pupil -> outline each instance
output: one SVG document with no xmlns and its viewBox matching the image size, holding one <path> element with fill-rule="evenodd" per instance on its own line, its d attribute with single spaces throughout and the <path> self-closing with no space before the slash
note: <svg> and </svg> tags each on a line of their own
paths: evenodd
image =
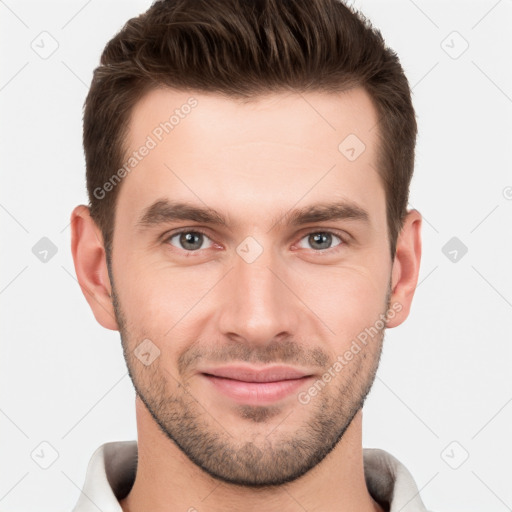
<svg viewBox="0 0 512 512">
<path fill-rule="evenodd" d="M 183 241 L 182 242 L 184 246 L 188 248 L 196 249 L 199 247 L 194 247 L 194 239 L 196 239 L 196 246 L 197 244 L 197 240 L 200 238 L 201 234 L 197 233 L 192 233 L 188 232 L 190 233 L 185 233 L 182 237 Z M 188 247 L 191 246 L 192 244 L 192 247 Z M 201 245 L 200 243 L 199 246 Z"/>
<path fill-rule="evenodd" d="M 313 235 L 314 244 L 319 243 L 321 246 L 323 243 L 323 249 L 326 244 L 328 249 L 328 247 L 330 239 L 330 234 L 326 233 L 320 233 Z"/>
</svg>

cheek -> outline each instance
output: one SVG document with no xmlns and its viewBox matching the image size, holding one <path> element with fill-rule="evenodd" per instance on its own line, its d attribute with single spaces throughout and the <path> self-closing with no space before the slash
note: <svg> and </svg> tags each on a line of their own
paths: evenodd
<svg viewBox="0 0 512 512">
<path fill-rule="evenodd" d="M 215 332 L 215 325 L 208 325 L 208 318 L 217 317 L 219 304 L 230 305 L 229 294 L 233 293 L 233 301 L 240 300 L 240 292 L 230 288 L 222 278 L 228 269 L 214 261 L 192 266 L 173 266 L 161 258 L 151 258 L 132 252 L 117 263 L 115 271 L 116 286 L 127 321 L 130 334 L 138 339 L 151 338 L 161 350 L 177 352 L 187 347 L 179 345 L 211 328 Z M 299 299 L 294 299 L 292 307 L 299 308 L 305 321 L 295 327 L 295 335 L 314 328 L 326 341 L 330 336 L 338 352 L 364 329 L 374 325 L 385 308 L 385 301 L 389 277 L 383 264 L 361 255 L 357 264 L 345 262 L 339 265 L 318 265 L 298 260 L 293 263 L 292 268 L 282 268 L 282 278 Z M 287 299 L 283 307 L 291 307 Z"/>
<path fill-rule="evenodd" d="M 310 273 L 307 279 L 302 281 L 300 295 L 305 304 L 330 328 L 332 336 L 336 339 L 337 344 L 347 344 L 362 331 L 366 328 L 373 326 L 380 317 L 379 315 L 385 312 L 388 277 L 385 273 L 379 274 L 374 273 L 366 267 L 346 266 L 342 268 L 335 268 L 323 269 L 325 276 Z"/>
<path fill-rule="evenodd" d="M 179 339 L 178 333 L 182 332 L 185 327 L 196 312 L 201 310 L 202 301 L 213 288 L 222 275 L 205 266 L 200 271 L 198 267 L 186 267 L 178 268 L 160 260 L 150 260 L 152 258 L 133 257 L 124 259 L 118 266 L 115 276 L 116 288 L 118 292 L 123 310 L 128 321 L 130 333 L 134 335 L 148 337 L 152 336 L 164 344 L 167 339 L 173 339 L 173 343 Z"/>
</svg>

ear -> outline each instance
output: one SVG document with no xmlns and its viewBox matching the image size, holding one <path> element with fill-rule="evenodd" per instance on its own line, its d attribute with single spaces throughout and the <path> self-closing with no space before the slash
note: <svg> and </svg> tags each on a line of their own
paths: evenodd
<svg viewBox="0 0 512 512">
<path fill-rule="evenodd" d="M 408 317 L 413 297 L 416 287 L 418 279 L 421 256 L 421 230 L 422 218 L 420 213 L 416 210 L 410 210 L 404 220 L 403 226 L 398 238 L 397 243 L 395 257 L 392 268 L 392 276 L 390 306 L 395 313 L 393 317 L 389 316 L 386 326 L 389 328 L 398 326 Z"/>
<path fill-rule="evenodd" d="M 96 319 L 103 327 L 113 330 L 119 330 L 116 320 L 111 297 L 111 286 L 106 261 L 106 256 L 101 231 L 91 217 L 88 206 L 78 205 L 71 213 L 71 246 L 75 269 L 79 284 L 90 307 Z"/>
</svg>

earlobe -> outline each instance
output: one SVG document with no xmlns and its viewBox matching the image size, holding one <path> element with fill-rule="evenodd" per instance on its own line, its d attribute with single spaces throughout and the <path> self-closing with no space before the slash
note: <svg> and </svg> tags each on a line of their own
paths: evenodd
<svg viewBox="0 0 512 512">
<path fill-rule="evenodd" d="M 387 324 L 388 328 L 395 327 L 401 324 L 408 316 L 418 279 L 421 256 L 421 230 L 422 218 L 420 213 L 416 210 L 410 210 L 404 220 L 403 226 L 398 238 L 397 242 L 395 258 L 392 269 L 392 276 L 390 306 L 394 311 L 394 318 L 389 317 Z"/>
<path fill-rule="evenodd" d="M 96 319 L 103 327 L 113 330 L 118 330 L 111 298 L 111 285 L 106 262 L 106 258 L 101 231 L 91 217 L 87 206 L 81 205 L 75 207 L 71 215 L 71 249 L 77 278 L 83 293 Z"/>
</svg>

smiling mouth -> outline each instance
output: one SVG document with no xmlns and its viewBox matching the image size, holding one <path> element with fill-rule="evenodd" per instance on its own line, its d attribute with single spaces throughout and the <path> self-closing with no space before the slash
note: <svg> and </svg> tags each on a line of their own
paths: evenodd
<svg viewBox="0 0 512 512">
<path fill-rule="evenodd" d="M 199 373 L 212 387 L 216 391 L 239 403 L 258 405 L 275 402 L 283 399 L 288 396 L 311 380 L 313 376 L 303 371 L 289 367 L 267 367 L 263 369 L 257 369 L 237 366 L 239 367 L 227 367 L 211 369 Z"/>
</svg>

